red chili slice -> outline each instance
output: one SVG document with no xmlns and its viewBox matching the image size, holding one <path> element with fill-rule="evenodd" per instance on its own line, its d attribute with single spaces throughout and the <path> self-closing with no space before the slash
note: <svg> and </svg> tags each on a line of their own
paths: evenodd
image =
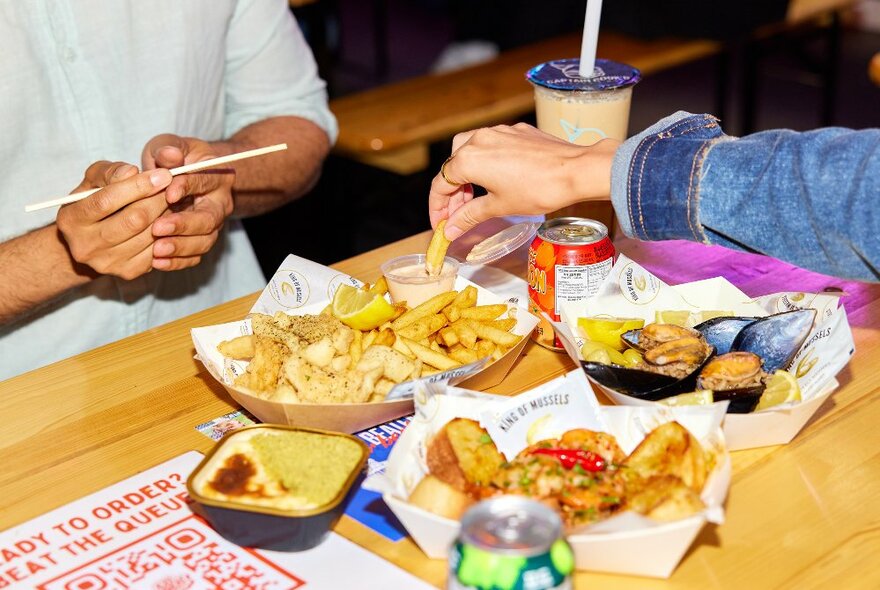
<svg viewBox="0 0 880 590">
<path fill-rule="evenodd" d="M 531 451 L 531 454 L 537 454 L 550 456 L 556 458 L 565 469 L 571 469 L 578 465 L 583 469 L 587 471 L 596 472 L 603 471 L 606 467 L 606 461 L 599 455 L 590 451 L 568 449 L 546 448 L 539 448 Z"/>
</svg>

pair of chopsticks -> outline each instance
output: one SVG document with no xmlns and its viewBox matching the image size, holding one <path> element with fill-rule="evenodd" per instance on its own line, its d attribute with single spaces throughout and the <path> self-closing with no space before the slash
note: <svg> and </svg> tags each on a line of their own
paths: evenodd
<svg viewBox="0 0 880 590">
<path fill-rule="evenodd" d="M 287 143 L 275 145 L 236 153 L 170 169 L 169 171 L 172 176 L 199 171 L 220 165 L 287 149 Z M 59 206 L 75 202 L 85 198 L 101 189 L 97 188 L 71 194 L 66 196 L 25 206 L 25 212 L 30 212 L 52 207 Z"/>
</svg>

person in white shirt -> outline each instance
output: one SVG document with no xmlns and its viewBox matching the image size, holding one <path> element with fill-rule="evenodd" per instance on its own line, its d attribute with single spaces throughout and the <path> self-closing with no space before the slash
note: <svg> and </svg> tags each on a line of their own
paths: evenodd
<svg viewBox="0 0 880 590">
<path fill-rule="evenodd" d="M 159 0 L 152 2 L 121 2 L 117 0 L 33 0 L 0 3 L 0 38 L 4 39 L 0 76 L 0 160 L 4 163 L 0 184 L 0 380 L 257 290 L 265 284 L 261 271 L 238 217 L 261 214 L 304 194 L 313 186 L 337 131 L 314 60 L 284 0 Z M 222 155 L 286 141 L 289 150 L 231 164 L 226 169 L 170 178 L 169 168 Z M 103 188 L 82 201 L 54 209 L 25 214 L 25 205 L 77 190 Z M 289 241 L 295 251 L 295 236 L 278 236 Z"/>
</svg>

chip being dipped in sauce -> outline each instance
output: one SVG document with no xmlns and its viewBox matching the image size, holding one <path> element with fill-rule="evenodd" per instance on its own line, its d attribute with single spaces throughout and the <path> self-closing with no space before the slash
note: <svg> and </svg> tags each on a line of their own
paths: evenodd
<svg viewBox="0 0 880 590">
<path fill-rule="evenodd" d="M 208 520 L 222 535 L 239 544 L 286 550 L 300 550 L 318 544 L 341 513 L 343 501 L 362 469 L 368 455 L 367 447 L 357 438 L 345 434 L 283 426 L 257 425 L 236 431 L 226 436 L 194 471 L 187 483 L 190 496 L 200 505 Z"/>
<path fill-rule="evenodd" d="M 382 265 L 382 271 L 388 285 L 389 292 L 393 303 L 406 302 L 409 307 L 416 307 L 437 294 L 453 290 L 460 263 L 451 257 L 443 257 L 439 272 L 434 275 L 429 274 L 426 265 L 426 256 L 421 254 L 413 254 L 398 257 L 390 260 Z"/>
</svg>

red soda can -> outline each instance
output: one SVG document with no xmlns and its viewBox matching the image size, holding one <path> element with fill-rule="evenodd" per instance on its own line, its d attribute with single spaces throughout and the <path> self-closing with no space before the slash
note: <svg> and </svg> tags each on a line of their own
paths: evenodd
<svg viewBox="0 0 880 590">
<path fill-rule="evenodd" d="M 572 217 L 562 217 L 545 221 L 539 229 L 528 250 L 528 274 L 529 310 L 541 319 L 531 337 L 545 348 L 559 351 L 563 348 L 550 323 L 540 313 L 545 313 L 556 321 L 560 320 L 559 311 L 564 303 L 582 301 L 594 295 L 612 267 L 615 251 L 605 225 L 592 219 Z"/>
</svg>

